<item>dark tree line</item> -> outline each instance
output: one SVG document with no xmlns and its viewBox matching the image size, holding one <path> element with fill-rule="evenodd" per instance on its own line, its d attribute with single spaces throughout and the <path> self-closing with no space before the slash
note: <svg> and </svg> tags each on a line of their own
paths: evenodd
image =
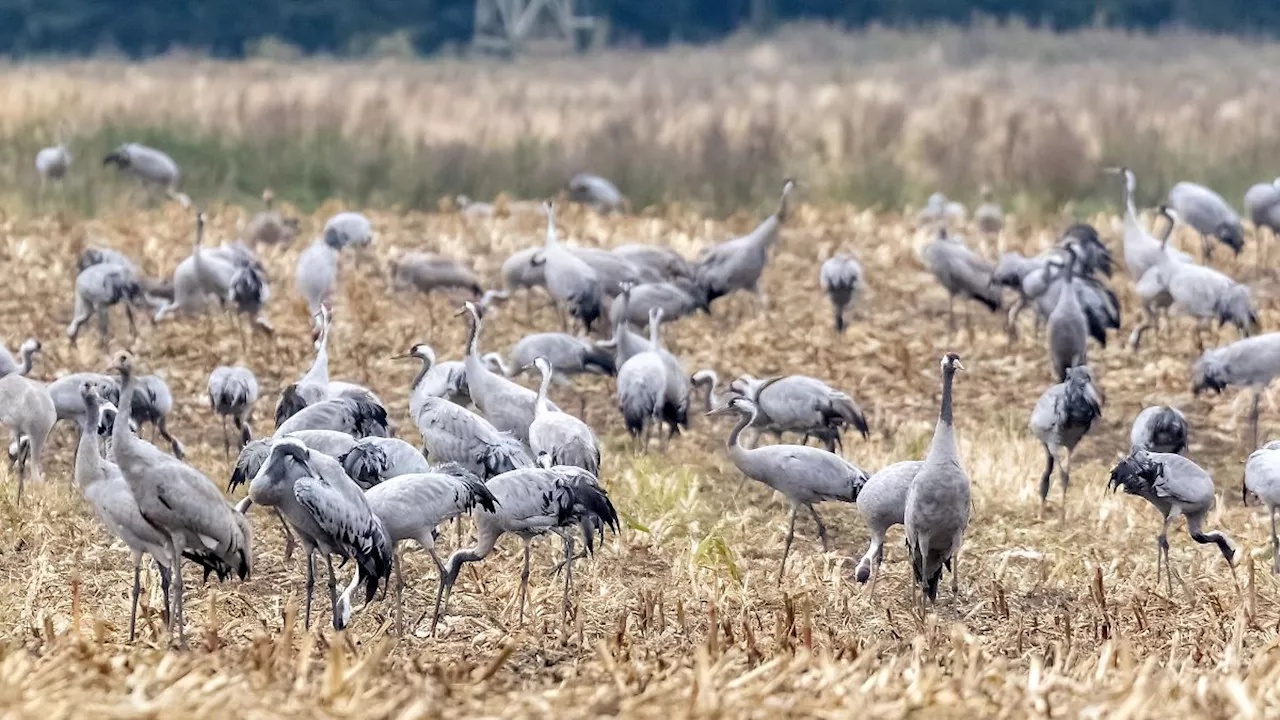
<svg viewBox="0 0 1280 720">
<path fill-rule="evenodd" d="M 401 31 L 419 52 L 432 53 L 451 44 L 465 43 L 472 34 L 474 0 L 164 0 L 0 0 L 0 53 L 12 55 L 57 54 L 83 55 L 108 50 L 142 58 L 177 48 L 195 49 L 221 57 L 241 57 L 260 37 L 277 37 L 307 52 L 356 53 L 375 39 Z M 899 28 L 940 23 L 964 24 L 978 17 L 1020 21 L 1061 31 L 1096 25 L 1145 30 L 1176 26 L 1217 32 L 1272 36 L 1280 33 L 1280 3 L 1275 0 L 926 0 L 579 0 L 591 13 L 609 18 L 612 40 L 659 45 L 675 40 L 694 42 L 714 40 L 743 27 L 762 27 L 793 20 L 823 20 L 854 29 L 875 23 Z"/>
</svg>

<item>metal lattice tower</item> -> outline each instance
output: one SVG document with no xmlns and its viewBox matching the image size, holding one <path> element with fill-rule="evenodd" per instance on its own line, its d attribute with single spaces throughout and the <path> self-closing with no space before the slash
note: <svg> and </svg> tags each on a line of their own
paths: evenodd
<svg viewBox="0 0 1280 720">
<path fill-rule="evenodd" d="M 562 45 L 565 51 L 577 48 L 584 37 L 591 37 L 593 44 L 604 26 L 600 19 L 579 13 L 580 0 L 476 0 L 472 48 L 509 54 L 517 54 L 532 42 L 542 46 Z"/>
</svg>

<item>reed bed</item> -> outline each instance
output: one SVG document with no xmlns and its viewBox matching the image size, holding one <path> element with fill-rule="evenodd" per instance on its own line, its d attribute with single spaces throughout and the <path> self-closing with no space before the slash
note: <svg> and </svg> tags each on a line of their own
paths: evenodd
<svg viewBox="0 0 1280 720">
<path fill-rule="evenodd" d="M 1122 163 L 1138 169 L 1144 199 L 1152 200 L 1178 179 L 1197 179 L 1237 202 L 1249 184 L 1277 174 L 1270 162 L 1280 148 L 1280 120 L 1274 106 L 1280 45 L 1192 34 L 1134 35 L 1102 30 L 1062 35 L 1015 27 L 904 33 L 882 30 L 845 34 L 819 27 L 794 27 L 767 38 L 656 53 L 612 51 L 587 58 L 530 60 L 514 63 L 456 60 L 339 62 L 325 59 L 226 63 L 184 55 L 136 65 L 100 58 L 89 61 L 8 64 L 0 71 L 0 187 L 10 208 L 35 205 L 33 153 L 62 133 L 79 157 L 78 173 L 54 199 L 86 215 L 110 206 L 121 186 L 96 166 L 105 149 L 132 138 L 171 150 L 185 170 L 184 188 L 194 196 L 244 201 L 268 186 L 309 210 L 335 195 L 360 205 L 430 210 L 458 192 L 482 200 L 501 192 L 537 198 L 554 193 L 575 171 L 592 171 L 614 179 L 640 208 L 681 202 L 720 216 L 771 197 L 776 176 L 790 174 L 809 184 L 811 200 L 897 210 L 937 189 L 971 201 L 983 182 L 1023 212 L 1051 213 L 1070 201 L 1095 208 L 1112 197 L 1099 186 L 1099 167 Z"/>
<path fill-rule="evenodd" d="M 1136 355 L 1114 343 L 1090 356 L 1107 399 L 1103 419 L 1079 450 L 1065 520 L 1056 494 L 1042 519 L 1035 489 L 1044 455 L 1025 427 L 1032 404 L 1051 380 L 1041 338 L 1006 339 L 997 315 L 974 315 L 974 331 L 947 336 L 944 294 L 914 259 L 925 236 L 897 215 L 806 202 L 787 225 L 764 281 L 772 307 L 758 314 L 748 298 L 733 298 L 704 315 L 669 326 L 667 341 L 691 371 L 815 374 L 854 394 L 869 415 L 872 438 L 846 437 L 846 455 L 868 470 L 925 453 L 937 415 L 939 357 L 952 349 L 965 359 L 955 398 L 961 450 L 974 487 L 973 522 L 959 563 L 960 587 L 922 617 L 912 609 L 909 570 L 898 531 L 891 532 L 885 564 L 873 590 L 852 580 L 868 537 L 852 505 L 823 506 L 836 549 L 825 557 L 809 523 L 801 523 L 785 578 L 776 583 L 787 505 L 760 485 L 742 481 L 721 448 L 729 426 L 698 416 L 667 453 L 633 457 L 606 379 L 580 383 L 606 453 L 602 479 L 625 521 L 622 532 L 575 569 L 576 595 L 571 623 L 561 631 L 555 543 L 537 543 L 529 615 L 518 625 L 519 544 L 507 537 L 493 556 L 463 573 L 437 637 L 428 633 L 436 573 L 422 552 L 406 553 L 406 634 L 393 636 L 389 599 L 359 610 L 349 631 L 335 635 L 322 602 L 311 632 L 298 619 L 304 572 L 299 557 L 287 564 L 274 517 L 253 512 L 255 565 L 250 581 L 190 589 L 189 651 L 168 650 L 155 579 L 148 580 L 139 642 L 126 646 L 129 581 L 128 552 L 110 542 L 69 482 L 73 432 L 57 427 L 45 485 L 29 487 L 21 510 L 14 503 L 14 478 L 0 473 L 0 704 L 13 716 L 476 717 L 817 717 L 1269 717 L 1280 711 L 1280 578 L 1271 574 L 1266 511 L 1238 500 L 1248 398 L 1190 396 L 1191 325 L 1179 322 Z M 109 244 L 140 259 L 148 273 L 166 274 L 189 252 L 194 221 L 181 209 L 118 206 L 94 219 L 0 213 L 0 253 L 15 272 L 0 291 L 9 347 L 32 333 L 46 340 L 36 377 L 105 366 L 118 347 L 131 347 L 141 371 L 162 373 L 174 390 L 177 410 L 170 423 L 196 466 L 222 485 L 232 468 L 203 391 L 207 373 L 218 364 L 242 361 L 256 372 L 265 391 L 257 411 L 259 430 L 268 430 L 276 391 L 306 370 L 311 358 L 306 311 L 289 287 L 296 247 L 264 254 L 277 294 L 270 311 L 277 335 L 253 337 L 245 350 L 229 319 L 221 317 L 149 325 L 100 352 L 91 330 L 74 350 L 60 337 L 70 315 L 74 257 L 85 244 Z M 362 257 L 347 257 L 335 311 L 333 377 L 366 383 L 387 401 L 405 439 L 417 439 L 405 407 L 414 368 L 388 358 L 425 339 L 446 359 L 459 357 L 465 331 L 448 298 L 392 295 L 381 266 L 392 246 L 444 252 L 467 260 L 491 283 L 507 253 L 540 242 L 542 218 L 513 210 L 492 219 L 468 219 L 456 213 L 373 212 L 379 242 Z M 1129 422 L 1143 406 L 1158 401 L 1182 406 L 1193 427 L 1190 455 L 1213 472 L 1221 495 L 1209 524 L 1226 530 L 1241 550 L 1236 571 L 1180 531 L 1172 535 L 1172 561 L 1184 581 L 1169 591 L 1154 582 L 1158 515 L 1144 501 L 1105 490 L 1108 469 L 1126 448 Z M 722 221 L 674 206 L 645 216 L 605 218 L 568 208 L 560 217 L 565 241 L 607 247 L 627 242 L 665 242 L 687 254 L 749 228 L 757 217 L 745 211 Z M 845 337 L 835 337 L 817 281 L 818 264 L 838 249 L 854 250 L 867 268 L 869 293 Z M 539 295 L 529 321 L 519 299 L 494 312 L 484 327 L 483 350 L 505 348 L 525 332 L 559 325 Z M 1016 218 L 985 250 L 1046 248 L 1059 226 Z M 1273 273 L 1253 274 L 1252 245 L 1235 271 L 1256 282 L 1265 328 L 1279 325 Z M 211 239 L 232 237 L 247 217 L 238 206 L 208 206 Z M 1118 252 L 1118 218 L 1092 214 L 1091 219 Z M 338 202 L 302 217 L 303 237 L 312 237 Z M 1269 396 L 1263 407 L 1264 436 L 1277 429 L 1277 403 Z M 1123 300 L 1133 302 L 1127 280 L 1116 279 Z"/>
</svg>

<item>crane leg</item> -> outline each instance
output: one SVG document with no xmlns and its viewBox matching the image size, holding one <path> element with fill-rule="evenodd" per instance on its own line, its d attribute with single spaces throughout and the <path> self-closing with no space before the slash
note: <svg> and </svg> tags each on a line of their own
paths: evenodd
<svg viewBox="0 0 1280 720">
<path fill-rule="evenodd" d="M 823 546 L 824 553 L 829 553 L 831 550 L 829 541 L 825 526 L 822 521 L 815 508 L 810 504 L 809 510 L 815 522 L 819 536 Z"/>
<path fill-rule="evenodd" d="M 175 457 L 180 460 L 185 459 L 185 453 L 182 444 L 170 434 L 167 428 L 167 419 L 162 415 L 155 423 L 156 430 L 171 446 Z"/>
<path fill-rule="evenodd" d="M 523 625 L 524 610 L 528 581 L 530 573 L 531 551 L 531 541 L 524 538 L 523 567 L 521 577 L 521 586 L 519 596 L 519 623 Z"/>
<path fill-rule="evenodd" d="M 1062 509 L 1060 519 L 1065 522 L 1068 514 L 1067 499 L 1067 494 L 1070 481 L 1070 473 L 1072 450 L 1067 447 L 1065 461 L 1062 465 L 1061 472 L 1062 496 Z"/>
<path fill-rule="evenodd" d="M 225 415 L 221 416 L 222 435 L 224 442 L 224 458 L 229 460 L 229 445 L 230 447 L 227 424 L 227 419 Z"/>
<path fill-rule="evenodd" d="M 957 547 L 948 563 L 952 578 L 951 588 L 954 596 L 958 599 L 959 593 L 958 568 L 958 559 L 960 552 L 959 546 Z"/>
<path fill-rule="evenodd" d="M 182 544 L 175 539 L 171 538 L 170 545 L 174 581 L 173 586 L 172 608 L 170 614 L 172 620 L 170 632 L 172 642 L 174 633 L 176 632 L 179 647 L 185 647 L 184 586 L 181 570 L 182 550 Z"/>
<path fill-rule="evenodd" d="M 340 631 L 344 629 L 338 605 L 337 583 L 335 573 L 333 566 L 332 555 L 326 553 L 326 560 L 328 572 L 328 582 L 331 605 L 332 624 L 335 630 Z"/>
<path fill-rule="evenodd" d="M 1280 575 L 1280 537 L 1277 536 L 1277 512 L 1280 511 L 1280 506 L 1274 505 L 1270 509 L 1271 523 L 1271 541 L 1273 552 L 1273 572 Z"/>
<path fill-rule="evenodd" d="M 778 585 L 780 586 L 785 572 L 785 565 L 793 541 L 795 524 L 798 510 L 798 506 L 793 502 L 791 507 L 789 525 L 777 580 Z"/>
<path fill-rule="evenodd" d="M 160 562 L 155 562 L 161 581 L 161 585 L 165 606 L 162 612 L 162 619 L 167 627 L 171 624 L 170 606 L 171 598 L 171 574 L 168 568 Z"/>
<path fill-rule="evenodd" d="M 1159 556 L 1163 559 L 1164 574 L 1168 584 L 1168 591 L 1170 596 L 1172 596 L 1172 569 L 1170 565 L 1168 552 L 1169 546 L 1167 535 L 1169 525 L 1172 521 L 1172 516 L 1165 517 L 1161 532 L 1158 538 L 1158 544 Z M 1160 567 L 1158 564 L 1157 573 L 1157 586 L 1158 584 Z"/>
<path fill-rule="evenodd" d="M 953 334 L 956 330 L 956 327 L 954 313 L 954 296 L 949 295 L 948 304 L 948 324 L 949 332 Z"/>
<path fill-rule="evenodd" d="M 307 550 L 307 573 L 305 589 L 305 595 L 304 628 L 309 629 L 311 625 L 311 612 L 315 581 L 314 552 L 310 549 Z"/>
<path fill-rule="evenodd" d="M 131 610 L 129 636 L 129 642 L 133 643 L 136 636 L 136 622 L 138 602 L 141 590 L 141 584 L 140 580 L 142 555 L 140 552 L 134 552 L 133 577 L 133 583 L 131 601 Z"/>
<path fill-rule="evenodd" d="M 1261 392 L 1260 390 L 1254 392 L 1252 403 L 1250 418 L 1251 422 L 1251 441 L 1250 452 L 1257 449 L 1259 432 L 1258 430 L 1259 412 L 1259 407 Z"/>
<path fill-rule="evenodd" d="M 124 307 L 127 320 L 130 328 L 131 340 L 136 340 L 137 336 L 137 329 L 135 316 L 133 310 L 132 304 L 126 301 Z"/>
<path fill-rule="evenodd" d="M 277 509 L 275 512 L 281 524 L 281 528 L 284 535 L 285 542 L 284 557 L 284 561 L 287 562 L 291 559 L 295 546 L 294 538 L 282 513 Z"/>
<path fill-rule="evenodd" d="M 1041 506 L 1040 515 L 1043 516 L 1045 503 L 1049 492 L 1053 470 L 1055 465 L 1055 456 L 1053 450 L 1046 444 L 1044 444 L 1046 455 L 1046 466 L 1041 478 L 1039 489 L 1039 493 L 1041 501 Z"/>
<path fill-rule="evenodd" d="M 396 578 L 395 600 L 396 604 L 395 611 L 395 625 L 397 637 L 403 637 L 403 626 L 402 617 L 403 595 L 404 583 L 401 569 L 402 561 L 402 554 L 397 547 L 393 555 L 393 562 Z"/>
<path fill-rule="evenodd" d="M 565 537 L 565 578 L 562 603 L 562 634 L 567 630 L 572 608 L 570 600 L 570 595 L 572 584 L 572 565 L 574 558 L 574 551 L 572 535 L 566 532 Z"/>
</svg>

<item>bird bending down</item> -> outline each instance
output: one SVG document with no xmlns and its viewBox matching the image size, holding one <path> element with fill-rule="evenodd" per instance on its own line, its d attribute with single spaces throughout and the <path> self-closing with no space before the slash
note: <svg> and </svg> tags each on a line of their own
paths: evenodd
<svg viewBox="0 0 1280 720">
<path fill-rule="evenodd" d="M 937 590 L 944 564 L 951 563 L 953 592 L 958 592 L 956 555 L 960 549 L 970 519 L 971 495 L 970 480 L 961 463 L 955 439 L 952 393 L 953 380 L 956 372 L 963 369 L 958 354 L 948 353 L 942 360 L 943 390 L 939 417 L 929 451 L 909 490 L 904 515 L 907 545 L 910 551 L 915 582 L 923 590 L 922 601 L 936 601 Z"/>
<path fill-rule="evenodd" d="M 1220 393 L 1231 385 L 1249 387 L 1253 394 L 1250 418 L 1251 428 L 1250 450 L 1256 449 L 1258 442 L 1259 403 L 1262 392 L 1280 372 L 1280 332 L 1273 332 L 1238 340 L 1228 345 L 1205 351 L 1192 368 L 1192 386 L 1195 396 L 1205 391 Z"/>
<path fill-rule="evenodd" d="M 785 572 L 785 564 L 793 540 L 796 517 L 802 507 L 808 510 L 814 520 L 825 552 L 831 551 L 826 529 L 814 507 L 815 503 L 830 500 L 854 503 L 867 478 L 865 472 L 837 455 L 821 449 L 794 445 L 770 445 L 749 450 L 740 444 L 740 433 L 755 421 L 759 413 L 758 405 L 743 397 L 735 397 L 724 405 L 709 412 L 712 416 L 735 414 L 740 418 L 730 434 L 727 443 L 730 459 L 745 475 L 783 494 L 791 505 L 789 524 L 778 576 L 779 585 Z"/>
<path fill-rule="evenodd" d="M 382 522 L 393 548 L 393 561 L 396 578 L 396 616 L 397 634 L 402 634 L 401 612 L 404 583 L 402 575 L 400 553 L 394 549 L 402 540 L 413 540 L 429 554 L 442 576 L 445 568 L 435 550 L 435 531 L 440 524 L 468 513 L 478 505 L 491 514 L 497 511 L 494 497 L 487 487 L 476 475 L 456 464 L 446 464 L 430 472 L 405 474 L 391 478 L 368 490 L 366 498 L 372 511 Z"/>
<path fill-rule="evenodd" d="M 19 352 L 20 362 L 16 362 L 7 348 L 0 344 L 0 377 L 14 374 L 25 376 L 31 372 L 35 355 L 43 350 L 41 344 L 36 338 L 28 338 L 20 345 Z"/>
<path fill-rule="evenodd" d="M 871 579 L 874 586 L 874 578 L 883 559 L 883 547 L 887 530 L 895 525 L 903 524 L 907 495 L 916 476 L 924 465 L 924 461 L 902 461 L 885 467 L 870 477 L 858 492 L 857 509 L 867 525 L 871 535 L 869 547 L 856 569 L 856 578 L 859 583 L 864 583 Z"/>
<path fill-rule="evenodd" d="M 392 561 L 390 540 L 382 521 L 373 513 L 363 492 L 333 458 L 310 449 L 297 438 L 280 438 L 272 447 L 270 457 L 250 483 L 248 495 L 235 508 L 242 514 L 254 503 L 278 509 L 298 534 L 306 552 L 307 564 L 305 626 L 309 628 L 315 579 L 315 553 L 323 553 L 327 564 L 333 627 L 340 632 L 348 626 L 352 612 L 352 595 L 363 585 L 366 604 L 372 601 L 381 581 L 389 579 Z M 339 594 L 332 560 L 335 554 L 343 560 L 355 559 L 357 572 L 345 589 Z"/>
<path fill-rule="evenodd" d="M 52 398 L 45 385 L 17 374 L 11 374 L 0 378 L 0 425 L 9 428 L 12 440 L 9 446 L 9 454 L 18 475 L 17 504 L 21 504 L 27 465 L 31 465 L 32 479 L 37 482 L 43 481 L 42 469 L 43 451 L 51 430 L 57 419 L 57 412 Z"/>
<path fill-rule="evenodd" d="M 578 474 L 562 473 L 553 468 L 534 467 L 517 469 L 492 478 L 485 484 L 493 497 L 495 509 L 480 508 L 474 512 L 477 539 L 476 546 L 456 550 L 445 564 L 438 590 L 432 626 L 433 633 L 440 617 L 447 609 L 449 595 L 463 564 L 484 559 L 493 550 L 501 534 L 512 533 L 520 537 L 524 546 L 521 586 L 518 603 L 522 623 L 530 569 L 531 543 L 534 538 L 551 532 L 560 535 L 565 541 L 566 575 L 563 602 L 567 622 L 572 573 L 573 545 L 572 529 L 587 523 L 599 528 L 609 527 L 618 533 L 618 516 L 605 490 Z M 588 552 L 594 551 L 593 534 L 586 534 L 584 539 Z"/>
<path fill-rule="evenodd" d="M 1070 480 L 1071 458 L 1075 448 L 1101 415 L 1102 401 L 1094 385 L 1091 372 L 1087 366 L 1067 368 L 1065 381 L 1052 386 L 1041 395 L 1032 412 L 1029 424 L 1034 435 L 1041 441 L 1046 453 L 1046 466 L 1041 478 L 1039 489 L 1042 513 L 1048 494 L 1058 449 L 1065 449 L 1065 459 L 1061 461 L 1060 478 L 1063 499 L 1062 518 L 1067 514 L 1066 495 Z"/>
<path fill-rule="evenodd" d="M 211 410 L 221 417 L 224 443 L 224 452 L 229 455 L 230 442 L 228 438 L 226 422 L 227 418 L 231 418 L 240 434 L 238 447 L 241 451 L 252 439 L 251 423 L 253 408 L 258 398 L 259 389 L 256 378 L 248 368 L 241 366 L 220 366 L 211 373 L 208 382 L 208 393 Z"/>
<path fill-rule="evenodd" d="M 832 304 L 834 319 L 834 326 L 837 333 L 843 333 L 846 327 L 845 316 L 846 308 L 860 297 L 863 285 L 863 268 L 854 256 L 840 252 L 822 264 L 820 272 L 820 284 Z"/>
<path fill-rule="evenodd" d="M 971 298 L 981 303 L 994 313 L 1001 308 L 1001 288 L 992 282 L 993 266 L 967 248 L 960 238 L 950 236 L 945 229 L 939 231 L 939 237 L 923 249 L 923 258 L 926 266 L 948 293 L 948 329 L 955 332 L 954 300 L 957 296 Z"/>
<path fill-rule="evenodd" d="M 1135 419 L 1131 429 L 1130 438 L 1131 448 L 1139 448 L 1147 451 L 1178 454 L 1188 447 L 1189 428 L 1184 414 L 1176 408 L 1169 406 L 1151 406 L 1142 410 Z"/>
<path fill-rule="evenodd" d="M 1203 533 L 1204 520 L 1215 505 L 1214 484 L 1209 474 L 1190 460 L 1180 455 L 1148 452 L 1139 449 L 1123 460 L 1112 470 L 1109 484 L 1113 491 L 1122 486 L 1126 493 L 1144 498 L 1161 512 L 1164 522 L 1158 538 L 1157 572 L 1156 581 L 1158 587 L 1162 562 L 1165 571 L 1170 595 L 1172 591 L 1173 570 L 1168 561 L 1168 526 L 1180 516 L 1186 516 L 1188 533 L 1199 544 L 1215 543 L 1230 566 L 1234 567 L 1235 551 L 1225 535 L 1220 532 Z"/>
</svg>

